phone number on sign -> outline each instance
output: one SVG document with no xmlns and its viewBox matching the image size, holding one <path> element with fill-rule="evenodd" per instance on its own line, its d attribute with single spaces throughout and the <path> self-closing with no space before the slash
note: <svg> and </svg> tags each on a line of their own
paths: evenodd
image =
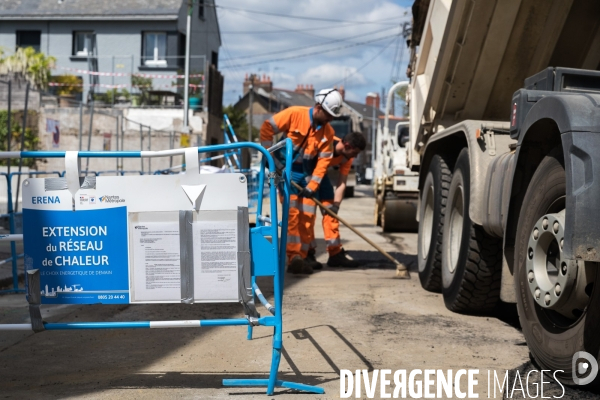
<svg viewBox="0 0 600 400">
<path fill-rule="evenodd" d="M 125 295 L 98 295 L 98 299 L 101 300 L 122 299 L 125 299 Z"/>
</svg>

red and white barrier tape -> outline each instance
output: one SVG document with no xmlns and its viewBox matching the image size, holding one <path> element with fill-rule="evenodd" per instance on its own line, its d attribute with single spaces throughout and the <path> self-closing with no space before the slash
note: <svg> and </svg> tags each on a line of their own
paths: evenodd
<svg viewBox="0 0 600 400">
<path fill-rule="evenodd" d="M 181 78 L 181 79 L 185 78 L 185 75 L 179 75 L 157 74 L 132 73 L 110 72 L 102 72 L 85 70 L 59 66 L 54 68 L 78 73 L 86 75 L 105 76 L 127 77 L 132 76 L 147 78 L 166 79 Z M 188 76 L 191 78 L 196 78 L 201 77 L 204 81 L 204 74 L 192 74 Z"/>
</svg>

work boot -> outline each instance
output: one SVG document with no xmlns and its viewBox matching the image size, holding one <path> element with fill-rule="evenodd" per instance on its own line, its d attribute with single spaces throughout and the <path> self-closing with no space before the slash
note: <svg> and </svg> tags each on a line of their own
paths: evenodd
<svg viewBox="0 0 600 400">
<path fill-rule="evenodd" d="M 294 274 L 313 274 L 313 269 L 311 265 L 300 257 L 301 256 L 296 255 L 289 261 L 288 265 L 287 272 Z"/>
<path fill-rule="evenodd" d="M 347 258 L 346 252 L 343 248 L 341 251 L 333 256 L 330 256 L 327 263 L 328 266 L 335 267 L 357 268 L 360 265 L 358 261 Z"/>
<path fill-rule="evenodd" d="M 316 260 L 315 253 L 316 253 L 315 249 L 310 249 L 305 260 L 306 261 L 312 265 L 313 270 L 321 270 L 323 267 L 322 263 L 321 263 Z"/>
</svg>

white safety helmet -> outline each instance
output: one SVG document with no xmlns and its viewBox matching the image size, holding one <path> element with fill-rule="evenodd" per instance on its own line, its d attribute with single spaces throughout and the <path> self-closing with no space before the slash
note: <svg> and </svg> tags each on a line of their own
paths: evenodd
<svg viewBox="0 0 600 400">
<path fill-rule="evenodd" d="M 321 90 L 315 97 L 316 103 L 321 105 L 328 113 L 334 117 L 339 117 L 341 114 L 341 109 L 343 101 L 341 94 L 335 89 L 330 88 Z"/>
</svg>

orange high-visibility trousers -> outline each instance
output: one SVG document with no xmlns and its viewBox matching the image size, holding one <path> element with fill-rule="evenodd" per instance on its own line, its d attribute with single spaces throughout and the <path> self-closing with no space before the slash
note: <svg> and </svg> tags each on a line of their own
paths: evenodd
<svg viewBox="0 0 600 400">
<path fill-rule="evenodd" d="M 290 197 L 290 205 L 288 217 L 288 226 L 287 237 L 286 254 L 289 260 L 296 256 L 299 256 L 304 259 L 307 255 L 313 236 L 314 227 L 316 204 L 313 200 L 306 198 L 302 198 L 293 193 Z"/>
<path fill-rule="evenodd" d="M 322 222 L 323 231 L 328 253 L 330 257 L 335 255 L 341 252 L 342 248 L 339 230 L 339 220 L 329 215 L 325 211 L 321 210 L 323 215 Z M 329 209 L 333 204 L 333 200 L 329 199 L 330 200 L 323 200 L 322 203 Z"/>
</svg>

